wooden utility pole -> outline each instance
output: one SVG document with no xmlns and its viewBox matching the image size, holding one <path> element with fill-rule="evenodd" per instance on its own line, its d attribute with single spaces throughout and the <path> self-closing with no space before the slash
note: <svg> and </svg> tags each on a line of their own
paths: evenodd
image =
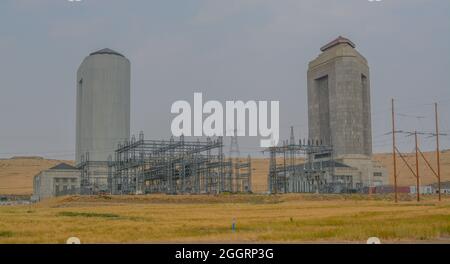
<svg viewBox="0 0 450 264">
<path fill-rule="evenodd" d="M 435 103 L 435 114 L 436 130 L 434 134 L 430 133 L 431 135 L 436 137 L 436 156 L 437 168 L 437 172 L 435 171 L 430 163 L 426 158 L 424 154 L 419 150 L 419 151 L 427 165 L 436 177 L 437 177 L 438 181 L 438 198 L 440 202 L 441 200 L 441 178 L 440 157 L 440 149 L 439 136 L 443 134 L 441 134 L 439 132 L 438 107 L 437 103 Z"/>
<path fill-rule="evenodd" d="M 438 111 L 438 105 L 439 104 L 435 103 L 435 114 L 436 132 L 436 149 L 437 167 L 438 185 L 438 191 L 439 201 L 441 201 L 441 187 L 440 160 L 440 153 L 439 134 L 439 130 Z"/>
<path fill-rule="evenodd" d="M 393 157 L 394 183 L 395 201 L 396 204 L 398 202 L 397 185 L 397 176 L 396 157 L 396 142 L 395 123 L 395 118 L 394 103 L 394 99 L 392 99 L 392 134 L 393 138 L 392 142 L 393 150 Z"/>
<path fill-rule="evenodd" d="M 419 160 L 418 151 L 419 153 L 418 144 L 418 140 L 417 131 L 414 132 L 415 138 L 415 142 L 416 166 L 416 186 L 417 200 L 419 203 L 420 199 L 420 188 L 419 171 Z"/>
</svg>

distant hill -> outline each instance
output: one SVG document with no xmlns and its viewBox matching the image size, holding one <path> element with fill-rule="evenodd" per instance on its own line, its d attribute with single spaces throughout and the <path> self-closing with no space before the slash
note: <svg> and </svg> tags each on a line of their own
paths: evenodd
<svg viewBox="0 0 450 264">
<path fill-rule="evenodd" d="M 73 165 L 73 161 L 50 160 L 39 157 L 12 157 L 14 158 L 0 160 L 0 195 L 3 194 L 25 195 L 32 194 L 33 190 L 33 177 L 41 171 L 48 169 L 62 162 L 65 162 Z"/>
<path fill-rule="evenodd" d="M 402 186 L 408 186 L 416 184 L 416 179 L 405 164 L 400 157 L 397 157 L 398 179 L 398 184 Z M 423 160 L 421 156 L 419 156 L 419 172 L 421 183 L 426 185 L 437 182 L 437 178 L 427 166 L 427 164 Z M 441 181 L 450 181 L 450 150 L 445 150 L 440 153 L 441 173 Z M 394 182 L 393 171 L 393 161 L 392 154 L 375 154 L 374 159 L 379 161 L 387 168 L 390 175 L 390 180 L 392 184 Z M 424 155 L 430 163 L 435 171 L 437 171 L 436 158 L 436 154 L 433 152 L 425 152 Z M 415 171 L 415 153 L 409 154 L 405 157 Z"/>
<path fill-rule="evenodd" d="M 62 162 L 73 165 L 75 161 L 55 160 L 49 160 L 38 157 L 15 157 L 13 158 L 0 160 L 0 194 L 9 194 L 24 195 L 32 193 L 33 176 L 44 170 L 48 169 Z M 252 160 L 252 171 L 253 175 L 252 180 L 254 192 L 261 193 L 267 191 L 267 178 L 269 167 L 269 158 L 256 158 Z M 400 158 L 397 159 L 399 172 L 398 181 L 400 186 L 406 186 L 415 185 L 415 178 Z M 450 150 L 446 150 L 441 153 L 441 175 L 442 181 L 450 181 Z M 387 168 L 390 175 L 390 180 L 393 184 L 393 174 L 392 176 L 393 166 L 392 156 L 389 152 L 384 154 L 375 154 L 374 159 L 379 161 Z M 427 167 L 421 158 L 420 165 L 421 184 L 429 184 L 437 182 L 436 178 Z M 434 167 L 436 163 L 435 153 L 429 152 L 424 154 Z M 406 158 L 415 169 L 415 155 L 409 154 Z"/>
</svg>

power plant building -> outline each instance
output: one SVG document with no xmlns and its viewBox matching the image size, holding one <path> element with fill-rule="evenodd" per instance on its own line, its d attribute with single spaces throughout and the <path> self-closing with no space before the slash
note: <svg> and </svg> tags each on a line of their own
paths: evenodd
<svg viewBox="0 0 450 264">
<path fill-rule="evenodd" d="M 84 60 L 78 69 L 77 76 L 76 129 L 76 164 L 79 164 L 86 160 L 93 161 L 107 161 L 109 156 L 113 156 L 118 143 L 126 141 L 130 138 L 130 62 L 126 57 L 119 53 L 109 49 L 102 49 L 89 55 Z"/>
<path fill-rule="evenodd" d="M 356 45 L 348 39 L 341 36 L 322 47 L 319 56 L 310 62 L 307 75 L 308 113 L 309 138 L 314 142 L 333 146 L 333 158 L 338 162 L 358 169 L 359 175 L 353 178 L 353 182 L 360 188 L 371 186 L 379 186 L 388 184 L 387 172 L 380 164 L 372 159 L 372 136 L 370 82 L 370 74 L 367 60 L 355 49 Z"/>
<path fill-rule="evenodd" d="M 48 198 L 67 195 L 72 195 L 80 193 L 80 172 L 77 168 L 65 163 L 62 163 L 49 169 L 41 172 L 33 178 L 33 192 L 32 201 L 40 201 Z"/>
<path fill-rule="evenodd" d="M 161 192 L 173 194 L 181 193 L 251 192 L 251 158 L 247 162 L 226 160 L 223 154 L 223 139 L 213 140 L 209 138 L 204 142 L 180 140 L 145 140 L 142 132 L 137 139 L 130 136 L 130 62 L 124 55 L 109 49 L 103 49 L 88 55 L 78 68 L 76 83 L 76 140 L 75 167 L 64 164 L 43 172 L 34 178 L 34 196 L 36 200 L 54 196 L 77 193 L 84 194 L 110 193 L 115 194 L 139 194 Z M 283 146 L 270 148 L 270 162 L 268 188 L 270 193 L 291 192 L 318 192 L 333 193 L 361 191 L 368 187 L 383 186 L 389 184 L 386 169 L 372 159 L 372 140 L 369 66 L 366 59 L 355 49 L 356 45 L 347 38 L 340 37 L 322 47 L 319 56 L 309 63 L 307 85 L 309 138 L 308 142 L 296 141 L 292 128 L 290 141 L 284 141 Z M 283 166 L 277 163 L 276 153 L 285 155 Z M 306 160 L 294 158 L 300 154 L 305 154 Z"/>
<path fill-rule="evenodd" d="M 320 141 L 328 145 L 333 145 L 334 153 L 337 157 L 349 154 L 358 154 L 372 156 L 371 114 L 370 93 L 370 75 L 367 61 L 355 48 L 355 44 L 348 39 L 339 37 L 321 48 L 322 53 L 315 59 L 309 63 L 308 76 L 308 104 L 309 138 L 315 141 Z"/>
<path fill-rule="evenodd" d="M 77 93 L 76 102 L 76 140 L 75 167 L 66 164 L 62 164 L 36 175 L 34 179 L 34 199 L 39 200 L 57 196 L 75 194 L 87 194 L 108 192 L 108 175 L 111 169 L 111 161 L 115 154 L 115 151 L 121 143 L 128 141 L 130 137 L 130 61 L 123 55 L 110 49 L 103 49 L 92 53 L 84 59 L 77 71 L 76 88 Z"/>
</svg>

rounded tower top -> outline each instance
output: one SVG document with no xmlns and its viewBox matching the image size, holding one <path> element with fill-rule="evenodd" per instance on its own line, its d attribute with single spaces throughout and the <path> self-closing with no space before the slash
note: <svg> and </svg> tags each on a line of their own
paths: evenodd
<svg viewBox="0 0 450 264">
<path fill-rule="evenodd" d="M 98 51 L 91 53 L 90 56 L 100 54 L 104 54 L 115 55 L 120 56 L 125 58 L 126 57 L 122 54 L 108 48 L 104 48 L 106 49 L 102 49 Z"/>
</svg>

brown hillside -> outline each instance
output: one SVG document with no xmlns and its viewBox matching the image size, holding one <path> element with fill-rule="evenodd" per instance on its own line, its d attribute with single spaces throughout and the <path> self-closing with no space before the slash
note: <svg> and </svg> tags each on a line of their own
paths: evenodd
<svg viewBox="0 0 450 264">
<path fill-rule="evenodd" d="M 409 169 L 400 157 L 397 157 L 398 179 L 398 184 L 402 186 L 408 186 L 416 184 L 416 179 Z M 429 168 L 428 168 L 426 163 L 420 155 L 419 157 L 419 175 L 421 180 L 421 184 L 425 184 L 426 185 L 437 182 L 437 178 Z M 446 150 L 441 153 L 440 161 L 441 165 L 441 181 L 450 181 L 450 150 Z M 382 163 L 388 170 L 390 177 L 391 184 L 394 182 L 393 171 L 393 161 L 392 154 L 375 154 L 374 158 Z M 436 154 L 433 152 L 424 153 L 425 157 L 430 163 L 435 171 L 437 172 Z M 404 156 L 409 163 L 413 170 L 415 170 L 415 153 L 411 153 Z"/>
</svg>

